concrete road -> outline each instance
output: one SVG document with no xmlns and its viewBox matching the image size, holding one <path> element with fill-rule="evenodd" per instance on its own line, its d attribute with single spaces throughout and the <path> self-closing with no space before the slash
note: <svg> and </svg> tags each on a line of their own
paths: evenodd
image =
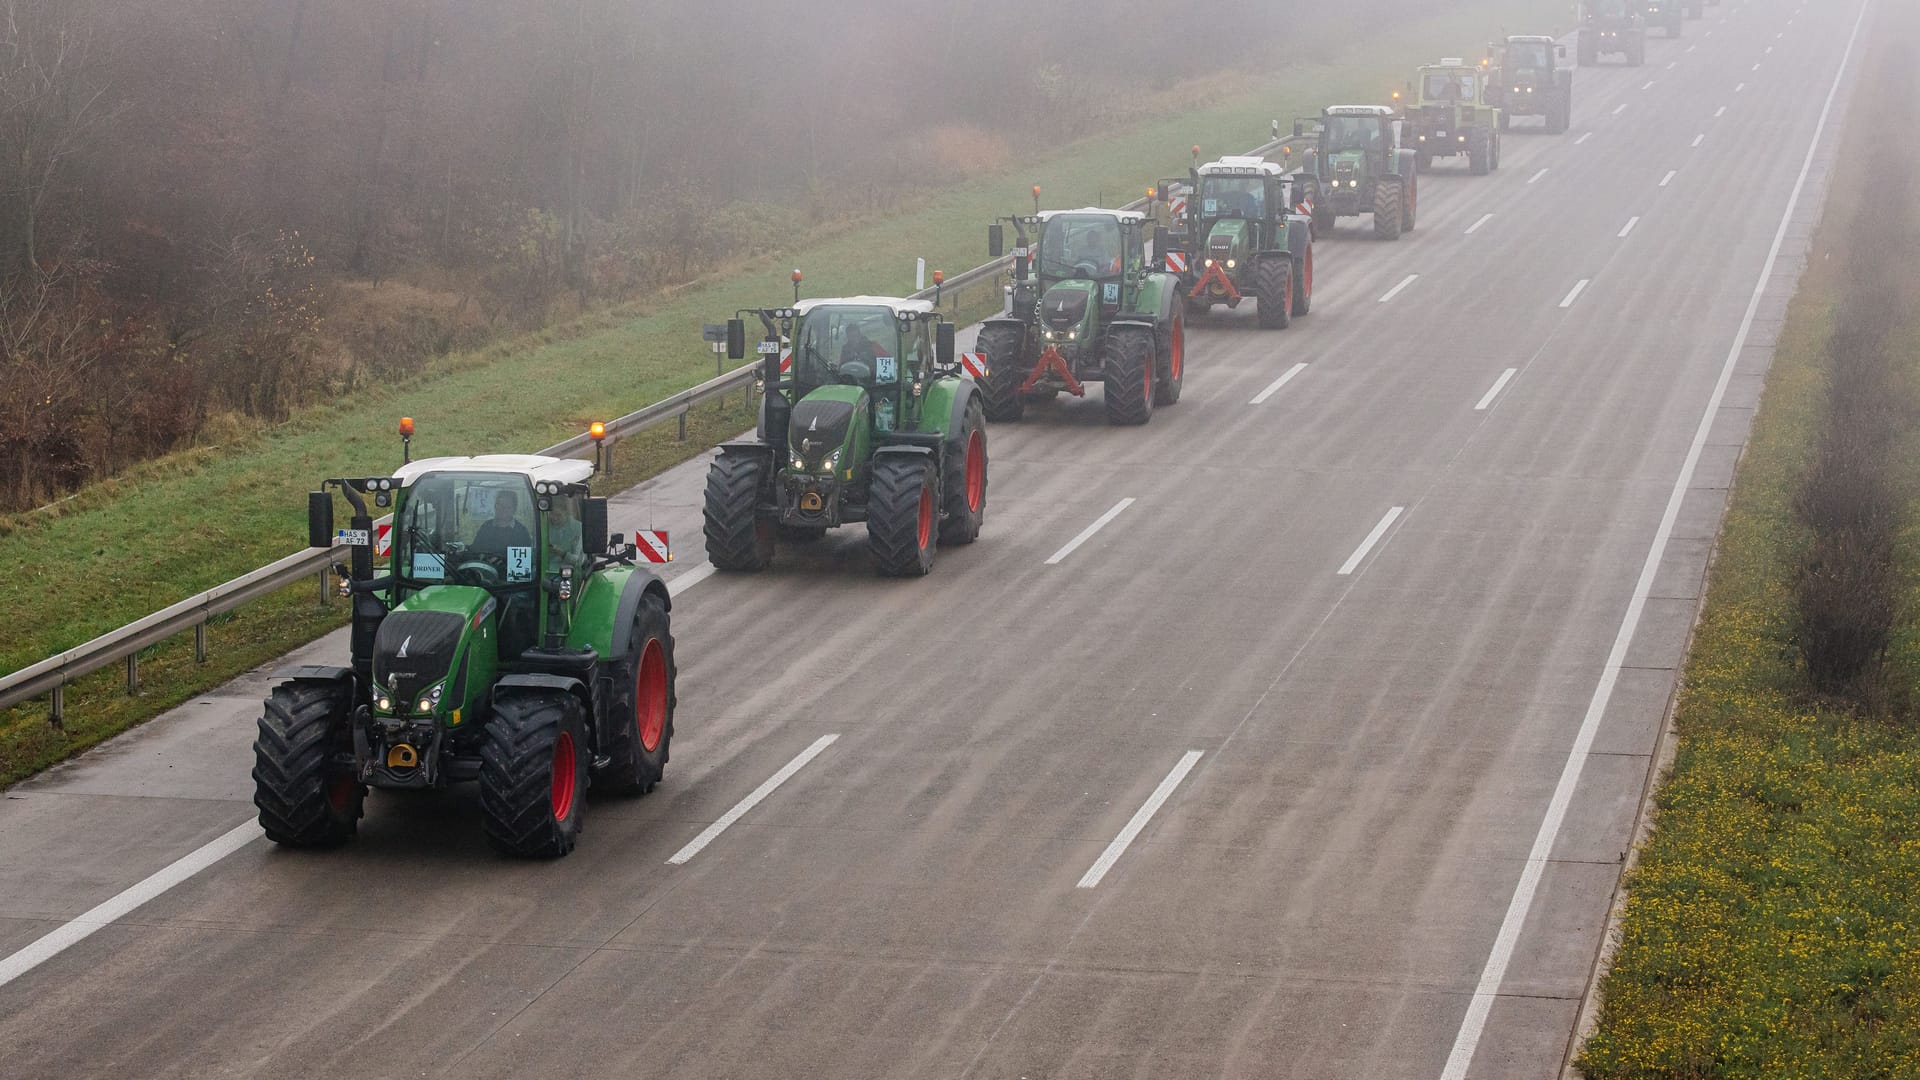
<svg viewBox="0 0 1920 1080">
<path fill-rule="evenodd" d="M 1258 331 L 1248 310 L 1191 325 L 1186 398 L 1143 429 L 1107 428 L 1096 392 L 992 429 L 988 530 L 917 583 L 875 579 L 858 529 L 782 555 L 762 576 L 709 575 L 698 559 L 700 463 L 621 498 L 617 524 L 674 530 L 681 707 L 669 782 L 652 797 L 593 800 L 581 848 L 557 864 L 508 863 L 485 851 L 470 793 L 374 796 L 357 843 L 324 855 L 279 852 L 252 833 L 248 745 L 267 674 L 247 678 L 8 794 L 0 808 L 0 1068 L 6 1077 L 151 1076 L 1068 1077 L 1545 1078 L 1561 1070 L 1650 768 L 1729 482 L 1825 188 L 1861 1 L 1726 0 L 1636 68 L 1582 70 L 1569 134 L 1510 133 L 1500 173 L 1472 179 L 1446 164 L 1422 179 L 1419 230 L 1398 244 L 1374 243 L 1351 221 L 1321 246 L 1314 314 L 1285 333 Z M 337 635 L 303 653 L 342 656 Z"/>
</svg>

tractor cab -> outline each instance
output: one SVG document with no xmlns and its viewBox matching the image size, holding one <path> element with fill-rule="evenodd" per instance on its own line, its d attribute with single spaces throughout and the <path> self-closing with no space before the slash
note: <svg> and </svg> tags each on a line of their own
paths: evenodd
<svg viewBox="0 0 1920 1080">
<path fill-rule="evenodd" d="M 1391 107 L 1379 105 L 1339 105 L 1326 107 L 1318 119 L 1295 121 L 1294 136 L 1303 138 L 1311 125 L 1315 130 L 1315 146 L 1305 152 L 1302 170 L 1316 233 L 1330 233 L 1338 217 L 1373 214 L 1375 237 L 1392 240 L 1413 227 L 1417 212 L 1416 154 L 1404 119 Z"/>
<path fill-rule="evenodd" d="M 1492 89 L 1485 61 L 1478 66 L 1458 58 L 1444 58 L 1440 63 L 1419 67 L 1408 87 L 1412 100 L 1406 113 L 1419 168 L 1424 169 L 1437 157 L 1466 156 L 1474 174 L 1484 174 L 1497 166 L 1500 111 L 1491 103 L 1498 96 Z"/>
<path fill-rule="evenodd" d="M 1155 232 L 1155 256 L 1165 255 L 1166 270 L 1180 275 L 1183 304 L 1190 315 L 1204 314 L 1218 303 L 1233 308 L 1249 297 L 1259 300 L 1260 324 L 1267 328 L 1283 328 L 1309 311 L 1313 262 L 1311 217 L 1295 210 L 1295 181 L 1281 165 L 1257 156 L 1231 156 L 1194 167 L 1185 185 L 1184 218 L 1179 229 Z"/>
<path fill-rule="evenodd" d="M 1049 211 L 1036 216 L 1039 233 L 1034 249 L 1034 265 L 1037 273 L 1039 312 L 1043 339 L 1060 344 L 1064 353 L 1092 350 L 1097 328 L 1121 310 L 1124 279 L 1133 279 L 1145 271 L 1145 217 L 1139 213 L 1091 208 L 1068 211 Z"/>
<path fill-rule="evenodd" d="M 1510 36 L 1488 47 L 1488 101 L 1501 109 L 1500 121 L 1504 129 L 1515 116 L 1536 116 L 1544 118 L 1549 133 L 1560 133 L 1569 128 L 1574 71 L 1566 62 L 1567 48 L 1549 35 Z"/>
<path fill-rule="evenodd" d="M 1623 55 L 1631 66 L 1641 66 L 1645 59 L 1646 0 L 1585 0 L 1581 7 L 1581 22 L 1579 42 L 1579 62 L 1581 66 L 1593 66 L 1601 56 Z"/>
</svg>

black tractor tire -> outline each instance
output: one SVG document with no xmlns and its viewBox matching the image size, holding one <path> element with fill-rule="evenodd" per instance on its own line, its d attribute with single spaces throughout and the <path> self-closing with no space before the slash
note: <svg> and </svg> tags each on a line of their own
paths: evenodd
<svg viewBox="0 0 1920 1080">
<path fill-rule="evenodd" d="M 1431 151 L 1423 147 L 1416 151 L 1415 163 L 1417 172 L 1426 172 L 1431 170 L 1433 163 L 1433 155 Z"/>
<path fill-rule="evenodd" d="M 876 457 L 872 471 L 868 516 L 869 549 L 879 574 L 890 577 L 916 577 L 925 575 L 933 568 L 938 500 L 936 466 L 932 456 L 893 454 Z"/>
<path fill-rule="evenodd" d="M 1643 67 L 1645 62 L 1645 42 L 1643 38 L 1634 43 L 1628 53 L 1628 61 L 1631 67 Z"/>
<path fill-rule="evenodd" d="M 342 751 L 351 753 L 352 694 L 348 684 L 331 682 L 289 682 L 273 688 L 266 702 L 254 746 L 255 803 L 263 831 L 273 843 L 300 848 L 336 847 L 354 837 L 363 809 L 366 790 L 347 768 L 338 767 L 334 758 Z"/>
<path fill-rule="evenodd" d="M 1503 149 L 1501 135 L 1495 131 L 1490 134 L 1491 144 L 1491 169 L 1497 171 L 1501 166 Z"/>
<path fill-rule="evenodd" d="M 1395 176 L 1385 176 L 1376 181 L 1373 211 L 1373 228 L 1376 239 L 1392 241 L 1400 239 L 1403 223 L 1404 197 L 1402 178 Z"/>
<path fill-rule="evenodd" d="M 1570 97 L 1563 91 L 1555 94 L 1547 106 L 1545 124 L 1547 132 L 1551 134 L 1564 134 L 1570 125 Z"/>
<path fill-rule="evenodd" d="M 612 697 L 607 706 L 608 731 L 600 748 L 609 764 L 593 773 L 593 784 L 627 796 L 645 795 L 663 779 L 673 733 L 673 716 L 677 703 L 674 646 L 667 607 L 656 594 L 645 594 L 635 612 L 628 654 L 613 665 Z"/>
<path fill-rule="evenodd" d="M 1487 175 L 1491 169 L 1492 147 L 1491 140 L 1485 129 L 1476 128 L 1469 131 L 1467 139 L 1467 151 L 1470 174 L 1477 176 Z"/>
<path fill-rule="evenodd" d="M 1271 255 L 1256 258 L 1249 277 L 1252 292 L 1257 301 L 1256 314 L 1259 326 L 1264 329 L 1287 329 L 1291 324 L 1294 286 L 1291 257 Z"/>
<path fill-rule="evenodd" d="M 574 848 L 584 814 L 591 756 L 581 702 L 568 692 L 555 690 L 508 690 L 498 696 L 484 734 L 479 790 L 483 826 L 490 845 L 504 854 L 526 858 L 559 858 Z"/>
<path fill-rule="evenodd" d="M 1405 178 L 1405 188 L 1403 193 L 1401 226 L 1403 234 L 1415 231 L 1417 224 L 1418 197 L 1420 180 L 1416 175 Z"/>
<path fill-rule="evenodd" d="M 943 454 L 942 513 L 938 541 L 943 546 L 971 544 L 977 538 L 984 524 L 988 482 L 988 463 L 986 426 L 983 408 L 977 398 L 966 409 L 961 427 L 947 442 Z"/>
<path fill-rule="evenodd" d="M 1294 257 L 1292 270 L 1293 282 L 1293 302 L 1291 314 L 1296 318 L 1309 314 L 1311 307 L 1311 298 L 1313 278 L 1313 249 L 1310 241 L 1304 253 Z"/>
<path fill-rule="evenodd" d="M 1511 127 L 1511 114 L 1504 110 L 1499 114 L 1498 126 L 1500 131 L 1508 131 Z"/>
<path fill-rule="evenodd" d="M 719 571 L 758 571 L 767 568 L 775 553 L 777 531 L 773 522 L 760 516 L 762 496 L 767 480 L 767 459 L 757 455 L 722 451 L 711 465 L 705 491 L 704 536 L 709 562 Z"/>
<path fill-rule="evenodd" d="M 1180 400 L 1184 379 L 1185 355 L 1184 325 L 1185 317 L 1183 311 L 1176 307 L 1168 325 L 1155 335 L 1157 352 L 1155 389 L 1154 394 L 1156 407 L 1173 405 Z"/>
<path fill-rule="evenodd" d="M 1154 389 L 1155 347 L 1154 336 L 1149 328 L 1136 325 L 1119 325 L 1107 332 L 1103 351 L 1104 403 L 1109 423 L 1118 426 L 1145 425 L 1151 418 L 1155 403 Z"/>
<path fill-rule="evenodd" d="M 993 423 L 1016 422 L 1022 419 L 1026 404 L 1018 390 L 1032 369 L 1032 360 L 1025 355 L 1026 332 L 1024 327 L 1010 324 L 995 324 L 981 328 L 976 343 L 976 350 L 983 354 L 988 368 L 987 377 L 976 381 L 981 393 L 985 418 Z"/>
<path fill-rule="evenodd" d="M 1597 44 L 1584 32 L 1580 35 L 1577 45 L 1577 67 L 1595 67 L 1598 61 Z"/>
</svg>

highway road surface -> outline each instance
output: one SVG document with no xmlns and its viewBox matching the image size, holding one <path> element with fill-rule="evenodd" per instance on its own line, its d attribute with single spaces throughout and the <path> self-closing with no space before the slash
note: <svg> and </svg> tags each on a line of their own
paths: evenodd
<svg viewBox="0 0 1920 1080">
<path fill-rule="evenodd" d="M 1418 232 L 1388 245 L 1351 220 L 1320 246 L 1314 313 L 1287 332 L 1259 332 L 1249 309 L 1190 324 L 1186 399 L 1139 430 L 1106 427 L 1096 391 L 992 429 L 988 529 L 915 583 L 873 577 L 858 527 L 781 556 L 762 576 L 711 575 L 699 560 L 699 462 L 619 499 L 616 526 L 673 529 L 681 704 L 668 783 L 647 799 L 592 801 L 580 849 L 557 864 L 508 862 L 486 851 L 471 795 L 373 794 L 358 842 L 331 854 L 276 851 L 252 825 L 249 741 L 269 674 L 256 673 L 5 795 L 0 821 L 0 1076 L 23 1078 L 248 1076 L 833 1078 L 1296 1077 L 1312 1080 L 1541 1080 L 1562 1070 L 1651 768 L 1728 487 L 1820 206 L 1855 64 L 1864 0 L 1725 0 L 1673 42 L 1653 38 L 1646 67 L 1581 70 L 1570 133 L 1511 132 L 1499 173 L 1474 179 L 1449 162 L 1422 178 Z M 343 657 L 338 634 L 300 655 Z"/>
</svg>

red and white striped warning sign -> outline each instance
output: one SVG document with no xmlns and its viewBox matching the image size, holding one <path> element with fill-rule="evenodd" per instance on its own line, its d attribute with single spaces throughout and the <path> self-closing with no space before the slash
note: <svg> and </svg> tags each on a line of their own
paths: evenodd
<svg viewBox="0 0 1920 1080">
<path fill-rule="evenodd" d="M 1178 273 L 1186 273 L 1190 267 L 1187 255 L 1181 252 L 1168 251 L 1166 255 L 1166 267 L 1169 272 Z"/>
<path fill-rule="evenodd" d="M 1185 214 L 1187 209 L 1187 201 L 1186 197 L 1176 196 L 1169 200 L 1169 209 L 1171 215 L 1177 217 Z"/>
<path fill-rule="evenodd" d="M 975 378 L 987 378 L 989 369 L 984 353 L 972 352 L 965 352 L 960 354 L 960 360 L 964 371 L 969 375 Z"/>
<path fill-rule="evenodd" d="M 779 369 L 782 374 L 790 373 L 792 365 L 792 349 L 782 350 L 780 357 L 780 367 Z"/>
<path fill-rule="evenodd" d="M 392 524 L 376 524 L 373 551 L 374 557 L 379 558 L 390 557 L 392 545 Z"/>
<path fill-rule="evenodd" d="M 672 558 L 668 532 L 664 530 L 642 530 L 635 533 L 634 542 L 637 553 L 645 562 L 658 564 L 670 562 Z"/>
</svg>

